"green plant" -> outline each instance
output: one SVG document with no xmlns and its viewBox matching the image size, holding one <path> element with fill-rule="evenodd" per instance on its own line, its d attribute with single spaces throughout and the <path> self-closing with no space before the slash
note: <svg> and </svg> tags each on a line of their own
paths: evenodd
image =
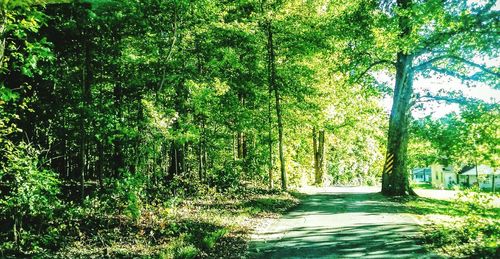
<svg viewBox="0 0 500 259">
<path fill-rule="evenodd" d="M 191 236 L 187 234 L 183 233 L 178 237 L 172 240 L 166 249 L 159 254 L 159 258 L 163 259 L 178 258 L 188 259 L 195 258 L 199 255 L 200 252 L 199 249 L 189 242 Z"/>
<path fill-rule="evenodd" d="M 121 180 L 116 181 L 115 193 L 119 198 L 120 202 L 125 206 L 124 211 L 127 216 L 136 221 L 140 218 L 141 214 L 143 197 L 144 181 L 143 177 L 139 174 L 133 174 L 126 172 Z"/>
<path fill-rule="evenodd" d="M 486 211 L 492 208 L 492 203 L 494 196 L 494 194 L 485 193 L 480 191 L 478 186 L 466 189 L 462 192 L 458 192 L 456 200 L 455 206 L 460 206 L 460 207 L 464 205 L 467 210 L 468 214 L 481 213 L 486 213 Z"/>
<path fill-rule="evenodd" d="M 56 174 L 49 170 L 41 169 L 38 159 L 40 152 L 27 143 L 21 142 L 16 146 L 11 142 L 6 142 L 3 147 L 5 161 L 0 162 L 0 180 L 6 188 L 0 191 L 0 215 L 3 217 L 9 217 L 12 221 L 12 241 L 17 250 L 25 252 L 31 252 L 40 250 L 40 244 L 41 240 L 37 238 L 31 238 L 36 234 L 43 235 L 50 224 L 47 223 L 54 218 L 54 214 L 56 210 L 61 204 L 57 196 L 59 192 L 59 181 Z"/>
<path fill-rule="evenodd" d="M 202 242 L 205 247 L 209 249 L 213 249 L 216 245 L 219 239 L 223 237 L 224 235 L 228 233 L 228 231 L 226 228 L 222 228 L 209 233 L 204 237 Z"/>
<path fill-rule="evenodd" d="M 463 222 L 451 224 L 437 224 L 428 226 L 424 231 L 424 241 L 431 247 L 436 249 L 449 256 L 461 258 L 469 257 L 478 258 L 497 258 L 500 251 L 500 242 L 499 240 L 500 226 L 499 220 L 487 219 L 473 215 L 465 218 Z"/>
</svg>

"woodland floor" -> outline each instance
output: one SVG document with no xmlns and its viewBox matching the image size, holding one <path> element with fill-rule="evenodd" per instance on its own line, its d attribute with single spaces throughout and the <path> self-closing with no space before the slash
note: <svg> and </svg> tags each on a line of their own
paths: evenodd
<svg viewBox="0 0 500 259">
<path fill-rule="evenodd" d="M 379 193 L 380 189 L 375 187 L 330 187 L 332 188 L 312 189 L 304 190 L 308 194 L 299 206 L 281 218 L 274 221 L 264 228 L 257 230 L 250 243 L 249 258 L 350 258 L 354 257 L 363 258 L 440 258 L 427 252 L 425 248 L 416 242 L 419 231 L 419 222 L 405 204 L 390 200 Z"/>
</svg>

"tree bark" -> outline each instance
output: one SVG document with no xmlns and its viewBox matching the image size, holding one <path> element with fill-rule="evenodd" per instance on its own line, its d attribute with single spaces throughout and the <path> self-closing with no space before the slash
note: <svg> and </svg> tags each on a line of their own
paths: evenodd
<svg viewBox="0 0 500 259">
<path fill-rule="evenodd" d="M 390 116 L 389 127 L 387 152 L 385 164 L 382 176 L 382 194 L 394 196 L 414 194 L 409 185 L 409 175 L 406 167 L 408 138 L 408 124 L 410 116 L 411 99 L 413 91 L 413 71 L 412 69 L 413 55 L 401 50 L 397 53 L 396 68 L 396 81 L 392 108 Z M 408 16 L 399 16 L 400 38 L 406 38 L 411 32 L 411 24 Z M 411 8 L 411 0 L 398 0 L 397 4 L 400 9 L 407 10 Z"/>
<path fill-rule="evenodd" d="M 280 103 L 280 93 L 279 88 L 276 82 L 276 75 L 275 52 L 273 38 L 272 23 L 269 19 L 267 22 L 268 50 L 269 74 L 269 81 L 270 85 L 274 91 L 275 97 L 275 102 L 277 118 L 278 128 L 278 138 L 279 154 L 280 162 L 281 182 L 281 186 L 283 190 L 287 190 L 287 178 L 286 173 L 284 153 L 283 142 L 283 132 L 282 111 Z"/>
</svg>

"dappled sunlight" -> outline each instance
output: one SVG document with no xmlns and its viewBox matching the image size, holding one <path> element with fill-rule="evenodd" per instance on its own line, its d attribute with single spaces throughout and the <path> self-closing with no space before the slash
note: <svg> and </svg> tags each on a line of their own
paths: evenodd
<svg viewBox="0 0 500 259">
<path fill-rule="evenodd" d="M 404 205 L 390 200 L 384 196 L 374 191 L 374 188 L 326 188 L 324 192 L 318 191 L 305 198 L 302 204 L 265 229 L 257 232 L 251 245 L 251 257 L 262 258 L 311 258 L 326 257 L 331 258 L 344 257 L 383 258 L 392 257 L 403 258 L 426 257 L 431 258 L 423 247 L 415 242 L 414 237 L 419 233 L 417 221 L 409 215 Z"/>
</svg>

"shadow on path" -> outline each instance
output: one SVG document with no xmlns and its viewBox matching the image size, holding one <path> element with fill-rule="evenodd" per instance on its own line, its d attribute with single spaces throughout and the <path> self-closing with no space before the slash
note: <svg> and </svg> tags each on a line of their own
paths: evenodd
<svg viewBox="0 0 500 259">
<path fill-rule="evenodd" d="M 418 226 L 411 216 L 403 213 L 404 209 L 400 204 L 390 201 L 385 197 L 375 192 L 367 193 L 345 192 L 330 191 L 310 195 L 305 198 L 300 206 L 257 234 L 250 246 L 250 258 L 380 258 L 439 258 L 436 256 L 428 255 L 424 248 L 417 244 L 413 238 L 418 232 Z"/>
</svg>

